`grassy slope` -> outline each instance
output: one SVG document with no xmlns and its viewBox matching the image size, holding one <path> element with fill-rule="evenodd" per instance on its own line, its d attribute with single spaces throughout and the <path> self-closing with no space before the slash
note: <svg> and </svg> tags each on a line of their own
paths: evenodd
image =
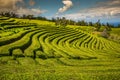
<svg viewBox="0 0 120 80">
<path fill-rule="evenodd" d="M 97 35 L 91 34 L 92 30 L 91 27 L 86 27 L 70 26 L 70 25 L 67 27 L 73 28 L 76 32 L 75 32 L 72 30 L 64 31 L 65 29 L 58 29 L 53 27 L 51 31 L 50 28 L 45 28 L 45 33 L 46 31 L 50 32 L 47 34 L 53 34 L 56 36 L 52 36 L 50 39 L 52 40 L 53 38 L 53 42 L 49 42 L 49 39 L 46 38 L 46 35 L 41 36 L 41 38 L 39 38 L 40 41 L 41 39 L 41 45 L 36 44 L 38 43 L 38 42 L 35 43 L 35 40 L 39 39 L 36 37 L 40 34 L 36 34 L 33 38 L 32 40 L 35 44 L 33 44 L 33 42 L 31 46 L 27 48 L 25 52 L 29 52 L 30 49 L 33 49 L 33 47 L 36 49 L 42 45 L 44 45 L 45 50 L 46 54 L 45 56 L 52 52 L 51 51 L 49 52 L 50 49 L 54 49 L 53 50 L 58 52 L 55 53 L 57 57 L 57 55 L 62 54 L 65 56 L 63 57 L 49 58 L 45 59 L 39 58 L 34 59 L 30 57 L 26 57 L 22 56 L 21 57 L 11 56 L 5 56 L 0 55 L 0 80 L 119 80 L 120 78 L 120 63 L 119 54 L 120 56 L 119 47 L 120 49 L 119 44 L 116 44 L 115 42 L 104 39 L 104 38 L 99 37 L 95 36 Z M 19 22 L 22 24 L 36 23 L 40 25 L 45 26 L 42 28 L 40 28 L 40 30 L 43 29 L 44 30 L 44 27 L 51 26 L 54 26 L 54 23 L 45 21 L 21 19 L 15 19 L 14 23 Z M 76 38 L 75 40 L 75 36 L 74 33 L 78 34 L 77 31 L 78 31 L 82 32 L 79 34 L 83 33 L 94 37 L 94 40 L 89 42 L 88 46 L 92 48 L 86 49 L 88 48 L 84 48 L 86 45 L 83 44 L 88 41 L 89 41 L 89 37 L 84 40 L 85 36 L 84 38 L 80 40 Z M 4 30 L 6 31 L 0 30 L 1 34 L 5 34 L 3 38 L 5 38 L 7 35 L 8 37 L 13 34 L 12 33 L 14 30 L 17 33 L 22 32 L 20 31 L 25 29 L 23 28 L 16 28 L 18 29 L 13 29 L 13 31 L 9 30 Z M 63 54 L 66 52 L 67 53 L 68 51 L 68 54 L 77 56 L 79 51 L 79 55 L 84 56 L 82 55 L 92 56 L 93 56 L 93 57 L 87 58 L 74 58 L 67 58 L 68 55 Z M 94 49 L 93 45 L 98 45 L 99 47 L 99 40 L 102 41 L 102 46 L 106 48 L 104 50 L 100 50 Z M 113 29 L 114 30 L 110 33 L 118 34 L 119 36 L 119 29 L 117 29 L 117 31 Z M 13 52 L 15 53 L 19 52 L 20 55 L 22 53 L 20 49 L 18 49 Z M 80 48 L 78 44 L 82 41 L 81 47 Z M 38 51 L 36 52 L 40 54 L 45 54 L 39 51 Z M 55 40 L 54 37 L 57 36 L 58 34 L 58 36 L 55 42 Z M 56 45 L 56 44 L 59 39 L 58 45 Z M 70 39 L 72 42 L 71 44 L 69 41 Z M 61 49 L 65 52 L 60 52 L 62 51 L 59 49 Z M 63 46 L 63 41 L 65 41 L 64 45 Z M 33 29 L 35 28 L 31 27 L 29 28 Z M 98 58 L 94 58 L 95 55 Z M 65 35 L 64 38 L 63 37 L 62 39 L 63 35 Z M 95 42 L 96 40 L 97 38 L 97 43 Z M 69 47 L 73 45 L 75 46 L 71 47 Z M 46 46 L 49 46 L 47 49 Z M 13 46 L 15 44 L 14 42 Z M 2 46 L 0 47 L 1 49 L 2 47 Z M 69 37 L 66 36 L 68 35 Z M 44 42 L 45 39 L 45 44 Z"/>
</svg>

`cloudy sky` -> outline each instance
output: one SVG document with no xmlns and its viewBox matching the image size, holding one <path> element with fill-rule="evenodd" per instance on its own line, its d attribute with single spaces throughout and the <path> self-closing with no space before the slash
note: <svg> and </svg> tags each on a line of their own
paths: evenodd
<svg viewBox="0 0 120 80">
<path fill-rule="evenodd" d="M 94 22 L 98 20 L 99 18 L 101 21 L 102 22 L 120 22 L 120 0 L 0 0 L 0 11 L 13 11 L 18 14 L 20 15 L 25 14 L 34 14 L 36 16 L 44 16 L 48 18 L 57 17 L 65 17 L 69 19 L 78 20 L 83 20 L 83 19 L 87 21 L 92 21 Z"/>
</svg>

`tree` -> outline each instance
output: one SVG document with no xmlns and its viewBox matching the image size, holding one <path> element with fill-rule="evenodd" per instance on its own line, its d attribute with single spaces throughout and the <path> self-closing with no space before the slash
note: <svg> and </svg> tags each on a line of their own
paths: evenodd
<svg viewBox="0 0 120 80">
<path fill-rule="evenodd" d="M 119 23 L 117 27 L 120 28 L 120 24 Z"/>
<path fill-rule="evenodd" d="M 55 22 L 55 24 L 58 28 L 59 27 L 61 22 L 60 23 L 60 18 L 58 16 Z"/>
<path fill-rule="evenodd" d="M 49 20 L 45 17 L 40 16 L 36 17 L 35 18 L 35 19 L 40 20 Z"/>
<path fill-rule="evenodd" d="M 107 29 L 105 28 L 101 34 L 103 36 L 101 37 L 108 38 L 110 35 Z"/>
<path fill-rule="evenodd" d="M 52 18 L 51 21 L 54 22 L 57 20 L 54 18 Z"/>
<path fill-rule="evenodd" d="M 66 27 L 67 25 L 67 21 L 65 17 L 64 16 L 61 20 L 60 26 L 61 25 L 62 27 Z"/>
<path fill-rule="evenodd" d="M 26 15 L 27 19 L 33 19 L 34 16 L 32 15 L 27 15 L 27 17 Z"/>
<path fill-rule="evenodd" d="M 112 24 L 111 26 L 108 22 L 105 27 L 108 31 L 112 31 L 111 30 Z"/>
<path fill-rule="evenodd" d="M 75 25 L 76 23 L 76 22 L 72 20 L 69 20 L 67 21 L 69 25 Z"/>
<path fill-rule="evenodd" d="M 65 17 L 64 17 L 60 19 L 58 16 L 55 22 L 55 25 L 58 27 L 66 27 L 68 23 L 68 19 L 67 21 Z"/>
<path fill-rule="evenodd" d="M 89 22 L 89 26 L 93 26 L 93 23 L 91 22 Z"/>
<path fill-rule="evenodd" d="M 3 16 L 4 16 L 4 12 L 0 12 L 0 15 Z"/>
<path fill-rule="evenodd" d="M 94 25 L 94 26 L 96 29 L 96 31 L 99 31 L 101 27 L 101 24 L 99 19 Z"/>
<path fill-rule="evenodd" d="M 23 13 L 22 18 L 25 19 L 26 17 L 25 13 L 24 15 Z"/>
</svg>

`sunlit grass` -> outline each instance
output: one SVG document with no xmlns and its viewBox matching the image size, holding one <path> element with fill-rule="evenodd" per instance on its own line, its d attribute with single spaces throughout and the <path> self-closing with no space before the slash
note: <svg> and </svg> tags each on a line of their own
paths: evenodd
<svg viewBox="0 0 120 80">
<path fill-rule="evenodd" d="M 94 32 L 93 34 L 93 27 L 89 26 L 81 26 L 69 25 L 65 28 L 61 27 L 56 27 L 54 23 L 53 22 L 37 20 L 21 19 L 13 18 L 1 17 L 0 20 L 0 24 L 2 24 L 0 27 L 0 80 L 119 80 L 120 72 L 120 53 L 119 48 L 120 50 L 120 44 L 115 42 L 116 41 L 111 40 L 98 36 L 101 32 Z M 116 35 L 119 36 L 119 28 L 113 28 L 111 32 L 112 35 Z"/>
</svg>

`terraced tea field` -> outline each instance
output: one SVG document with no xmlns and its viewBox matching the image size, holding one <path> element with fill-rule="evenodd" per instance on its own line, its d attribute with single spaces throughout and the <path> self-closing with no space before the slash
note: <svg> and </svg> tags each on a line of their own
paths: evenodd
<svg viewBox="0 0 120 80">
<path fill-rule="evenodd" d="M 0 80 L 119 80 L 120 78 L 120 44 L 95 35 L 82 30 L 77 28 L 65 27 L 67 28 L 58 27 L 54 26 L 54 23 L 45 21 L 39 21 L 23 19 L 17 19 L 4 17 L 0 17 Z"/>
</svg>

